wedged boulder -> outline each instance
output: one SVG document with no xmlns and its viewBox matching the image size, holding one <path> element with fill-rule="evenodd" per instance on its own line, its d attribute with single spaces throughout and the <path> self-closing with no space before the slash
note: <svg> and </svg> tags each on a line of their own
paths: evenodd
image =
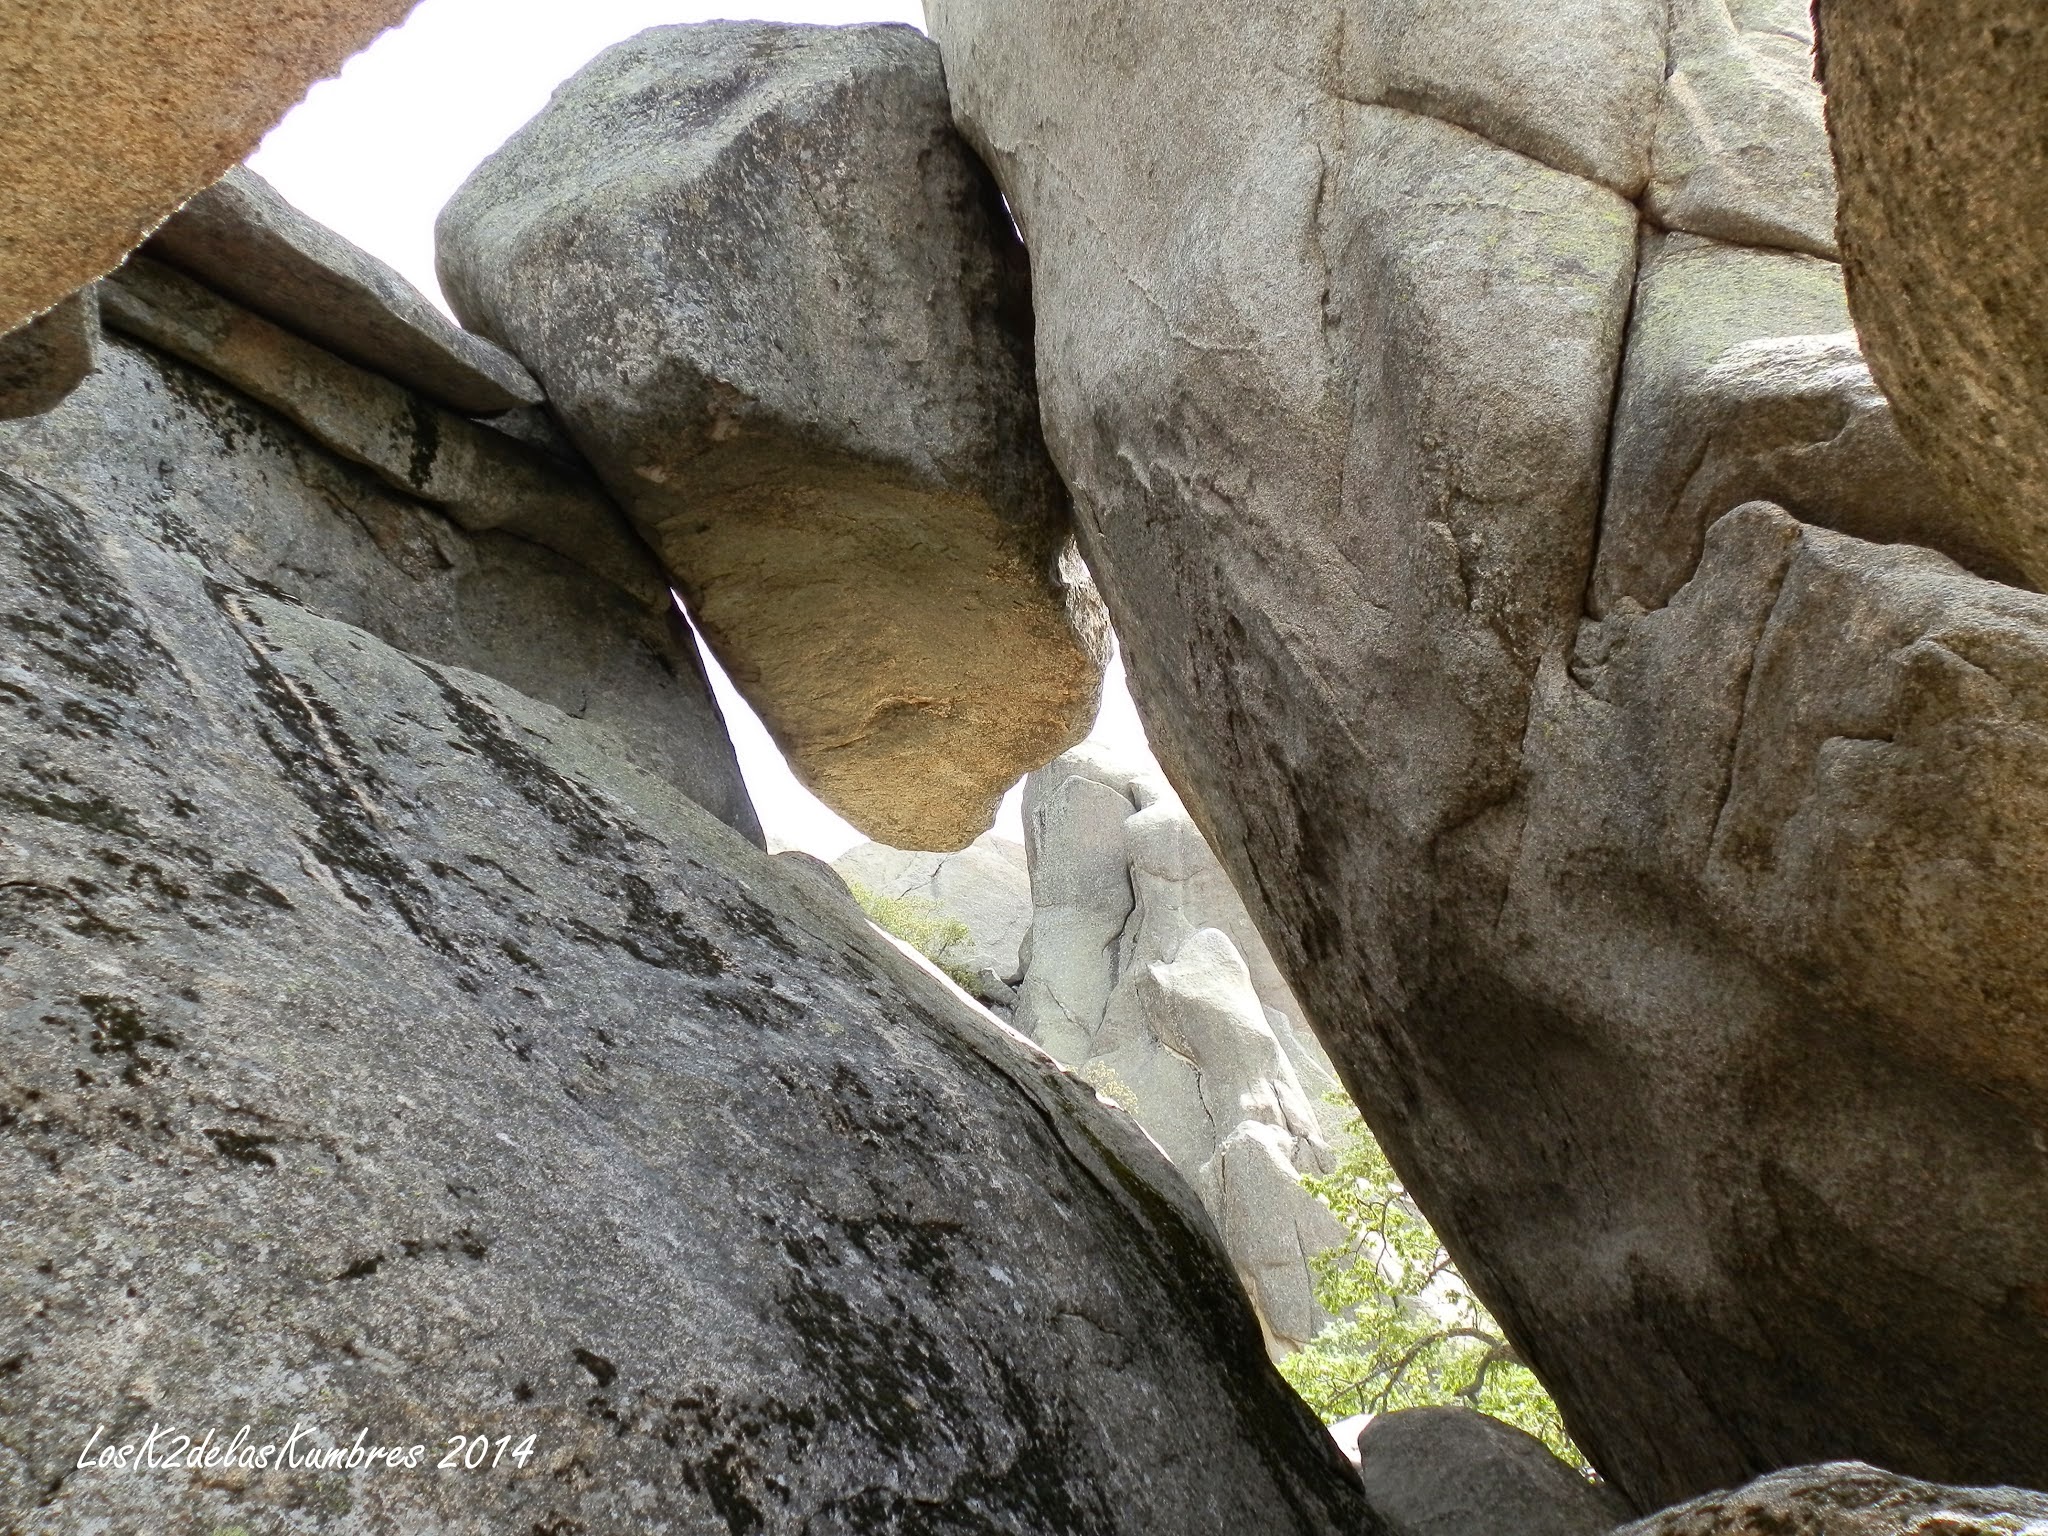
<svg viewBox="0 0 2048 1536">
<path fill-rule="evenodd" d="M 1370 1501 L 1394 1536 L 1603 1536 L 1633 1513 L 1613 1491 L 1592 1483 L 1558 1459 L 1537 1438 L 1487 1415 L 1459 1407 L 1423 1407 L 1378 1415 L 1357 1434 L 1357 1458 Z"/>
<path fill-rule="evenodd" d="M 93 371 L 96 365 L 100 323 L 96 297 L 90 289 L 61 301 L 52 309 L 0 336 L 0 421 L 32 416 L 54 408 Z"/>
<path fill-rule="evenodd" d="M 1095 714 L 1108 636 L 1092 586 L 1071 549 L 1068 498 L 1043 448 L 1033 384 L 1028 268 L 994 187 L 950 123 L 937 47 L 906 26 L 818 28 L 739 22 L 653 29 L 601 55 L 474 175 L 441 215 L 442 286 L 465 323 L 511 348 L 546 386 L 553 409 L 666 562 L 703 632 L 809 788 L 874 840 L 899 848 L 958 850 L 987 828 L 1010 785 L 1084 736 Z"/>
<path fill-rule="evenodd" d="M 111 269 L 165 217 L 253 152 L 262 136 L 316 80 L 335 73 L 346 59 L 412 10 L 414 0 L 75 0 L 62 6 L 10 7 L 0 17 L 0 93 L 9 105 L 0 129 L 0 161 L 9 167 L 0 192 L 0 333 L 43 311 Z"/>
<path fill-rule="evenodd" d="M 979 995 L 987 1002 L 1006 1005 L 1014 1001 L 1014 988 L 1021 979 L 1023 966 L 1020 953 L 1031 926 L 1033 910 L 1026 854 L 1022 844 L 989 832 L 956 854 L 933 854 L 893 849 L 877 843 L 860 844 L 832 862 L 839 875 L 884 898 L 907 898 L 965 926 L 968 935 L 944 958 L 977 978 Z"/>
<path fill-rule="evenodd" d="M 1672 0 L 1668 76 L 1656 119 L 1652 175 L 1642 207 L 1661 226 L 1735 243 L 1788 249 L 1831 258 L 1838 256 L 1835 234 L 1836 188 L 1820 86 L 1815 80 L 1813 27 L 1808 0 Z"/>
<path fill-rule="evenodd" d="M 859 920 L 621 756 L 611 735 L 478 674 L 424 660 L 250 585 L 151 507 L 85 503 L 0 474 L 0 795 L 0 910 L 8 979 L 0 1000 L 0 1171 L 9 1194 L 0 1259 L 0 1524 L 29 1531 L 270 1529 L 310 1518 L 409 1532 L 626 1531 L 1375 1533 L 1379 1529 L 1330 1439 L 1270 1369 L 1200 1205 L 1122 1117 L 914 968 Z M 254 1445 L 421 1447 L 421 1466 L 353 1473 L 219 1464 L 197 1475 L 78 1462 L 94 1448 L 249 1424 Z M 473 1473 L 433 1471 L 459 1433 L 504 1458 Z"/>
<path fill-rule="evenodd" d="M 991 0 L 932 0 L 957 117 L 998 175 L 1032 250 L 1044 419 L 1154 747 L 1252 912 L 1391 1160 L 1475 1291 L 1558 1400 L 1577 1444 L 1641 1510 L 1786 1466 L 1852 1455 L 1945 1482 L 2048 1482 L 2048 1232 L 2031 1214 L 2048 1206 L 2048 973 L 2039 934 L 2048 852 L 2048 602 L 1912 545 L 1869 543 L 1761 504 L 1693 506 L 1645 541 L 1669 601 L 1587 612 L 1606 519 L 1635 515 L 1602 493 L 1638 287 L 1639 211 L 1609 189 L 1427 117 L 1350 101 L 1340 67 L 1375 14 L 1324 0 L 1265 7 L 1072 0 L 1056 16 Z"/>
<path fill-rule="evenodd" d="M 116 333 L 102 347 L 102 368 L 58 409 L 30 421 L 0 426 L 0 466 L 112 515 L 144 520 L 161 540 L 194 551 L 248 589 L 278 593 L 430 661 L 484 672 L 611 733 L 622 759 L 665 780 L 751 839 L 760 840 L 759 825 L 691 636 L 673 607 L 654 608 L 640 585 L 622 586 L 541 544 L 501 529 L 470 531 L 305 430 L 308 410 L 281 415 L 217 376 Z M 519 445 L 463 423 L 475 436 L 467 473 L 480 505 L 515 509 L 534 482 L 536 465 Z M 335 371 L 382 399 L 371 386 L 402 391 L 296 342 L 298 364 L 270 375 L 293 398 L 362 435 L 379 418 L 326 414 L 350 396 L 302 393 Z M 626 541 L 633 537 L 617 513 L 586 482 L 581 491 Z M 174 309 L 162 313 L 166 326 L 192 320 Z"/>
<path fill-rule="evenodd" d="M 173 215 L 148 241 L 149 253 L 279 326 L 457 411 L 485 415 L 540 402 L 541 388 L 518 362 L 494 344 L 455 325 L 435 305 L 395 271 L 302 213 L 252 170 L 239 165 Z"/>
<path fill-rule="evenodd" d="M 1838 1463 L 1779 1471 L 1739 1489 L 1710 1495 L 1619 1528 L 1616 1536 L 1883 1536 L 2048 1536 L 2048 1495 L 2021 1489 L 1947 1487 L 1900 1477 L 1860 1463 Z"/>
<path fill-rule="evenodd" d="M 2033 7 L 2013 1 L 1820 0 L 1816 7 L 1828 96 L 1828 123 L 1841 185 L 1840 234 L 1851 308 L 1875 378 L 1898 412 L 1900 429 L 1968 511 L 1967 526 L 1994 529 L 2037 587 L 2048 581 L 2048 246 L 2048 103 L 2038 85 L 2048 64 L 2048 33 Z"/>
</svg>

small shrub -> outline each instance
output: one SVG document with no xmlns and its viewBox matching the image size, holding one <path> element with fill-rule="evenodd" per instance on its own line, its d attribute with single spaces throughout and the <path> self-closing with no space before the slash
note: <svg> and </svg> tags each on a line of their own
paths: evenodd
<svg viewBox="0 0 2048 1536">
<path fill-rule="evenodd" d="M 1076 1074 L 1100 1094 L 1136 1118 L 1138 1111 L 1138 1096 L 1104 1060 L 1096 1059 L 1084 1064 Z"/>
<path fill-rule="evenodd" d="M 1335 1319 L 1309 1345 L 1281 1362 L 1280 1371 L 1325 1421 L 1416 1406 L 1467 1406 L 1524 1429 L 1581 1472 L 1591 1470 L 1567 1434 L 1555 1402 L 1509 1345 L 1495 1320 L 1471 1293 L 1362 1120 L 1354 1117 L 1333 1174 L 1304 1181 L 1351 1233 L 1350 1243 L 1312 1260 L 1318 1302 Z M 1341 1094 L 1331 1100 L 1350 1107 Z"/>
<path fill-rule="evenodd" d="M 979 984 L 974 972 L 948 955 L 972 942 L 967 924 L 945 913 L 926 899 L 910 895 L 887 896 L 856 882 L 848 882 L 853 896 L 872 922 L 917 950 L 971 995 L 979 995 Z"/>
</svg>

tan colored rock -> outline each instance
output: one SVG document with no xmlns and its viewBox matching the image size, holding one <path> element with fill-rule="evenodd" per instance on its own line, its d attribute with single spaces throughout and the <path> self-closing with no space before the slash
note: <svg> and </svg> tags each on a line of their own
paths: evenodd
<svg viewBox="0 0 2048 1536">
<path fill-rule="evenodd" d="M 1901 431 L 1968 509 L 1968 522 L 2000 528 L 2002 542 L 2022 551 L 2034 585 L 2048 578 L 2048 92 L 2048 31 L 2038 5 L 2014 0 L 1822 0 L 1817 6 L 1834 154 L 1841 184 L 1840 233 L 1851 307 L 1875 378 L 1897 410 Z"/>
<path fill-rule="evenodd" d="M 264 133 L 316 82 L 412 10 L 412 0 L 71 0 L 0 8 L 0 154 L 0 329 L 35 315 L 111 269 L 165 217 L 253 151 Z"/>
</svg>

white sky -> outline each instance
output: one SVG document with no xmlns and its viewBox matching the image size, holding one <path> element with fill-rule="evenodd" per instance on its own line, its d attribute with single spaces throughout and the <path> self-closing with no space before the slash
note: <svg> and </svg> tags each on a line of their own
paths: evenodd
<svg viewBox="0 0 2048 1536">
<path fill-rule="evenodd" d="M 734 16 L 732 7 L 671 0 L 422 0 L 409 19 L 349 62 L 338 79 L 321 83 L 267 138 L 251 164 L 297 206 L 387 262 L 437 300 L 431 228 L 440 208 L 479 162 L 544 106 L 554 87 L 606 47 L 651 26 Z M 745 775 L 771 844 L 832 858 L 863 838 L 796 783 L 762 725 L 706 655 Z M 896 20 L 922 26 L 922 0 L 741 0 L 748 18 L 831 24 Z M 1141 751 L 1145 742 L 1118 665 L 1113 665 L 1096 736 Z M 1019 795 L 1012 791 L 997 831 L 1020 839 Z"/>
</svg>

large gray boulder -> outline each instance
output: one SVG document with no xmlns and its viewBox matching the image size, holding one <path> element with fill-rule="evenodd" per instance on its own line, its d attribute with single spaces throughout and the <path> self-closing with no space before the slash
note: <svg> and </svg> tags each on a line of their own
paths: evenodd
<svg viewBox="0 0 2048 1536">
<path fill-rule="evenodd" d="M 120 333 L 106 337 L 99 370 L 55 411 L 0 428 L 0 466 L 88 505 L 147 520 L 159 539 L 191 550 L 250 590 L 275 592 L 433 662 L 483 671 L 612 734 L 622 758 L 666 781 L 754 840 L 760 828 L 693 641 L 625 520 L 591 481 L 495 433 L 479 428 L 191 286 L 169 282 L 149 288 L 107 283 L 108 313 L 187 346 L 188 362 Z M 447 487 L 454 465 L 465 493 L 454 508 L 428 503 L 407 476 Z"/>
<path fill-rule="evenodd" d="M 777 864 L 629 758 L 616 736 L 478 673 L 409 654 L 259 586 L 155 499 L 66 496 L 0 469 L 0 953 L 0 1179 L 0 1525 L 27 1533 L 320 1528 L 498 1536 L 509 1531 L 1101 1532 L 1329 1536 L 1380 1531 L 1328 1437 L 1270 1369 L 1207 1219 L 1162 1158 L 1088 1092 L 897 955 L 846 902 Z M 419 1464 L 350 1473 L 220 1461 L 196 1473 L 99 1460 L 215 1429 L 215 1454 L 246 1424 L 236 1455 L 419 1446 Z M 497 1464 L 437 1473 L 438 1460 L 475 1444 Z"/>
<path fill-rule="evenodd" d="M 1537 1438 L 1487 1415 L 1460 1407 L 1421 1407 L 1374 1417 L 1357 1436 L 1357 1458 L 1369 1498 L 1395 1536 L 1604 1536 L 1632 1513 L 1613 1491 L 1593 1483 L 1558 1459 Z"/>
<path fill-rule="evenodd" d="M 1828 528 L 1764 502 L 1742 473 L 1691 504 L 1656 441 L 1630 441 L 1646 508 L 1607 493 L 1620 380 L 1714 454 L 1722 441 L 1700 421 L 1772 393 L 1813 402 L 1814 443 L 1878 425 L 1835 339 L 1818 365 L 1772 320 L 1755 367 L 1806 370 L 1805 382 L 1707 382 L 1698 370 L 1747 367 L 1710 337 L 1634 370 L 1631 312 L 1644 299 L 1641 210 L 1577 158 L 1390 102 L 1358 103 L 1341 61 L 1389 49 L 1386 6 L 1079 0 L 1053 7 L 931 0 L 957 116 L 998 175 L 1032 252 L 1043 413 L 1153 746 L 1217 851 L 1383 1145 L 1475 1291 L 1555 1395 L 1577 1442 L 1637 1508 L 1650 1509 L 1784 1465 L 1852 1455 L 1946 1482 L 2048 1482 L 2048 1227 L 2048 965 L 2040 904 L 2048 853 L 2048 600 L 1970 572 L 1982 527 L 1928 513 L 1886 529 L 1885 477 L 1832 486 Z M 1617 525 L 1650 582 L 1596 607 L 1587 589 Z M 1741 36 L 1795 26 L 1797 4 L 1725 7 Z M 1697 226 L 1812 257 L 1822 242 L 1776 227 Z M 1544 53 L 1497 86 L 1539 100 L 1557 65 Z M 1756 175 L 1810 185 L 1804 139 Z M 1728 453 L 1785 464 L 1803 445 L 1784 434 Z"/>
<path fill-rule="evenodd" d="M 439 228 L 441 283 L 464 321 L 509 347 L 542 379 L 556 413 L 666 562 L 705 635 L 809 788 L 873 839 L 899 848 L 958 850 L 987 828 L 1009 786 L 1083 736 L 1094 718 L 1107 637 L 1097 598 L 1071 547 L 1068 498 L 1043 448 L 1033 383 L 1028 270 L 995 188 L 950 124 L 937 47 L 907 26 L 816 28 L 733 22 L 653 29 L 600 55 L 474 175 L 445 210 Z"/>
<path fill-rule="evenodd" d="M 1859 1463 L 1838 1463 L 1779 1471 L 1738 1489 L 1711 1494 L 1620 1528 L 1613 1536 L 1855 1536 L 2048 1536 L 2048 1495 L 2015 1488 L 1950 1488 L 1902 1477 Z"/>
<path fill-rule="evenodd" d="M 2048 182 L 2043 176 L 2048 102 L 2038 84 L 2048 63 L 2048 30 L 2025 0 L 1817 0 L 1830 132 L 1841 184 L 1840 233 L 1851 306 L 1876 379 L 1899 413 L 1901 429 L 1957 499 L 1958 520 L 2021 553 L 2017 563 L 2036 589 L 2048 584 L 2048 259 Z"/>
</svg>

